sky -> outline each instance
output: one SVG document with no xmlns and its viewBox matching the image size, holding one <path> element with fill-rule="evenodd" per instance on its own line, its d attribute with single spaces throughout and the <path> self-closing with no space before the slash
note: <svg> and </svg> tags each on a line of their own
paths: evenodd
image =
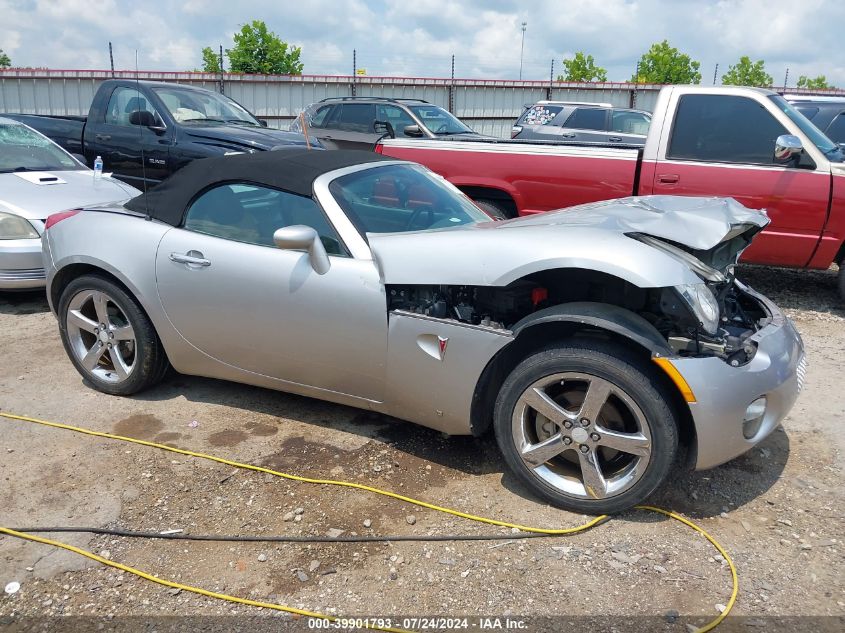
<svg viewBox="0 0 845 633">
<path fill-rule="evenodd" d="M 637 59 L 654 43 L 665 39 L 700 63 L 704 83 L 712 83 L 717 63 L 719 77 L 743 55 L 763 60 L 776 85 L 782 85 L 788 67 L 792 87 L 800 75 L 825 75 L 831 83 L 845 88 L 845 59 L 841 25 L 845 24 L 845 3 L 840 0 L 518 0 L 240 0 L 147 0 L 0 0 L 0 46 L 10 57 L 14 66 L 66 69 L 109 69 L 108 42 L 113 43 L 116 69 L 134 69 L 137 50 L 139 70 L 189 70 L 200 68 L 202 47 L 231 46 L 233 33 L 243 24 L 258 18 L 285 41 L 301 47 L 305 74 L 352 74 L 354 48 L 357 52 L 357 66 L 370 75 L 449 77 L 454 54 L 456 77 L 517 79 L 522 59 L 522 78 L 548 80 L 553 59 L 557 76 L 562 60 L 580 50 L 593 55 L 597 63 L 607 69 L 610 81 L 625 81 L 633 75 Z M 522 54 L 522 22 L 526 22 Z"/>
</svg>

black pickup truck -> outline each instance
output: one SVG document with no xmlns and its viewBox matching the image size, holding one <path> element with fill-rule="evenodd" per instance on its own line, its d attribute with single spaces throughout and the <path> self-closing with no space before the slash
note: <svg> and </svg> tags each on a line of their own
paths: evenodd
<svg viewBox="0 0 845 633">
<path fill-rule="evenodd" d="M 99 86 L 87 117 L 60 117 L 20 114 L 2 115 L 22 122 L 48 136 L 71 153 L 84 158 L 84 162 L 92 167 L 97 156 L 102 156 L 105 171 L 141 189 L 161 181 L 192 160 L 235 152 L 256 152 L 287 145 L 306 145 L 305 137 L 301 134 L 271 129 L 235 101 L 221 94 L 186 85 L 130 80 L 107 80 Z M 312 140 L 312 145 L 321 146 L 318 140 Z"/>
</svg>

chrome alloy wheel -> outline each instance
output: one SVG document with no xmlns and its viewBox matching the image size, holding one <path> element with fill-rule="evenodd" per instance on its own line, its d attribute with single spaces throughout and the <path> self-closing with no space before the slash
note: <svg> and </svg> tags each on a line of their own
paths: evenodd
<svg viewBox="0 0 845 633">
<path fill-rule="evenodd" d="M 547 376 L 529 386 L 518 399 L 512 418 L 512 436 L 520 457 L 533 475 L 564 494 L 583 499 L 602 499 L 620 494 L 629 489 L 642 477 L 651 458 L 652 443 L 648 421 L 640 408 L 631 397 L 611 382 L 585 373 L 567 372 Z"/>
<path fill-rule="evenodd" d="M 91 374 L 101 380 L 112 383 L 122 382 L 130 376 L 135 366 L 136 354 L 136 336 L 132 325 L 123 310 L 110 296 L 100 290 L 84 290 L 74 295 L 68 305 L 66 319 L 68 341 L 79 363 Z"/>
</svg>

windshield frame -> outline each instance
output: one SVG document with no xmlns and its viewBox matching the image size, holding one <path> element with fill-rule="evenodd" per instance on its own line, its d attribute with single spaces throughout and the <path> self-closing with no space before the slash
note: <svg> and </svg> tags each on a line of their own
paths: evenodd
<svg viewBox="0 0 845 633">
<path fill-rule="evenodd" d="M 831 140 L 817 127 L 807 118 L 795 109 L 796 108 L 780 95 L 776 94 L 772 94 L 767 96 L 780 111 L 786 115 L 816 147 L 827 158 L 836 162 L 841 162 L 841 158 L 836 161 L 836 156 L 840 151 L 839 146 Z"/>
<path fill-rule="evenodd" d="M 176 123 L 181 124 L 189 123 L 192 121 L 205 124 L 209 123 L 232 124 L 234 119 L 234 123 L 245 122 L 257 127 L 261 127 L 259 120 L 241 104 L 226 95 L 206 90 L 199 90 L 186 86 L 155 86 L 151 88 L 153 92 L 169 115 Z M 171 93 L 208 99 L 224 106 L 229 109 L 235 116 L 224 114 L 223 118 L 211 117 L 204 112 L 204 117 L 181 118 L 173 111 L 167 101 L 163 98 L 162 93 L 167 94 Z M 223 111 L 224 107 L 217 108 Z"/>
<path fill-rule="evenodd" d="M 13 168 L 4 168 L 0 157 L 0 174 L 4 174 L 20 172 L 47 171 L 51 172 L 62 171 L 78 171 L 89 170 L 85 165 L 51 139 L 26 124 L 9 119 L 0 120 L 0 128 L 19 128 L 32 140 L 21 147 L 35 147 L 45 150 L 51 157 L 56 159 L 56 163 L 48 165 L 39 165 L 31 167 L 23 165 Z M 10 147 L 14 145 L 0 140 L 0 150 L 5 147 Z M 37 145 L 31 142 L 37 140 Z"/>
<path fill-rule="evenodd" d="M 414 118 L 418 120 L 432 135 L 437 136 L 467 134 L 475 134 L 475 131 L 465 124 L 453 114 L 440 106 L 433 104 L 405 104 L 405 106 L 410 111 Z M 443 132 L 438 132 L 431 128 L 426 119 L 420 113 L 420 109 L 433 109 L 438 111 L 444 115 L 449 124 L 454 124 L 455 127 Z"/>
<path fill-rule="evenodd" d="M 474 223 L 488 222 L 493 221 L 467 197 L 453 185 L 441 177 L 422 166 L 400 160 L 390 160 L 364 163 L 342 168 L 323 174 L 315 179 L 313 185 L 314 197 L 319 203 L 354 258 L 364 260 L 372 260 L 373 256 L 369 246 L 367 235 L 353 221 L 342 207 L 330 189 L 330 185 L 338 179 L 351 174 L 398 165 L 418 169 L 432 176 L 440 179 L 459 198 L 465 199 L 466 203 L 472 206 L 479 219 Z M 425 232 L 448 230 L 452 227 L 441 229 L 429 229 Z M 463 224 L 455 226 L 468 226 Z"/>
</svg>

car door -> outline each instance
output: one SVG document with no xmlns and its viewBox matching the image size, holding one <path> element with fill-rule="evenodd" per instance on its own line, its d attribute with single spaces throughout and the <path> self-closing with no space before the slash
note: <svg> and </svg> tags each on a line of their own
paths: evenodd
<svg viewBox="0 0 845 633">
<path fill-rule="evenodd" d="M 364 103 L 344 102 L 336 106 L 327 120 L 323 129 L 319 132 L 318 136 L 329 149 L 351 149 L 372 150 L 382 133 L 376 132 L 374 124 L 376 119 L 375 107 L 374 103 Z"/>
<path fill-rule="evenodd" d="M 561 134 L 561 139 L 582 142 L 600 143 L 607 142 L 608 119 L 610 110 L 606 108 L 578 107 L 565 122 Z"/>
<path fill-rule="evenodd" d="M 86 158 L 91 165 L 98 154 L 103 158 L 105 172 L 112 172 L 122 180 L 140 189 L 144 188 L 145 180 L 149 187 L 167 178 L 170 148 L 172 141 L 172 130 L 166 129 L 160 116 L 144 95 L 133 87 L 117 86 L 112 93 L 102 120 L 86 126 L 85 136 Z M 156 130 L 150 129 L 149 123 L 154 123 Z"/>
<path fill-rule="evenodd" d="M 743 254 L 743 260 L 766 264 L 800 267 L 808 262 L 819 240 L 827 215 L 831 176 L 827 162 L 816 165 L 807 155 L 798 167 L 774 164 L 774 148 L 777 137 L 791 132 L 764 105 L 749 97 L 723 94 L 682 94 L 679 98 L 668 144 L 662 144 L 654 174 L 653 190 L 654 194 L 732 196 L 747 207 L 766 210 L 772 222 Z"/>
<path fill-rule="evenodd" d="M 383 398 L 387 327 L 385 296 L 373 261 L 353 258 L 318 205 L 312 199 L 260 186 L 232 182 L 206 191 L 187 210 L 182 226 L 170 230 L 163 238 L 157 251 L 156 270 L 159 297 L 170 322 L 185 340 L 210 357 L 230 367 L 294 383 L 379 401 Z M 318 232 L 332 262 L 329 271 L 321 276 L 314 271 L 307 252 L 277 249 L 272 238 L 276 229 L 293 225 L 309 225 Z"/>
</svg>

